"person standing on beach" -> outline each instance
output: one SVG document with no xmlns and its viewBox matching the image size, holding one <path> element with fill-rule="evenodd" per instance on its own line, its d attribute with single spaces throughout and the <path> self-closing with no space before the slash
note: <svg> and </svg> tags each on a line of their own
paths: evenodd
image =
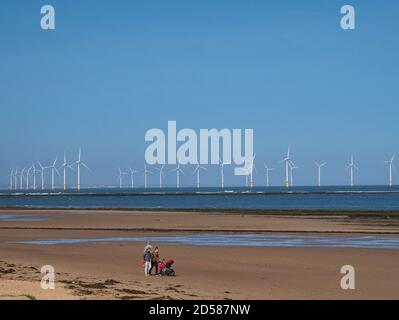
<svg viewBox="0 0 399 320">
<path fill-rule="evenodd" d="M 144 268 L 145 276 L 148 276 L 150 273 L 151 265 L 152 251 L 152 247 L 147 245 L 144 252 L 143 258 L 145 262 Z"/>
<path fill-rule="evenodd" d="M 159 255 L 159 251 L 158 247 L 155 247 L 154 251 L 152 252 L 151 261 L 151 267 L 149 271 L 150 276 L 151 274 L 152 270 L 155 266 L 155 275 L 158 275 L 158 269 Z"/>
</svg>

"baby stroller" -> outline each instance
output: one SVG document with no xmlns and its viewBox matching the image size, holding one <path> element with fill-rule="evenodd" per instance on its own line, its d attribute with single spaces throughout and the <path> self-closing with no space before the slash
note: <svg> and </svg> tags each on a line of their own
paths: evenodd
<svg viewBox="0 0 399 320">
<path fill-rule="evenodd" d="M 163 276 L 175 276 L 175 272 L 172 267 L 172 266 L 174 262 L 172 259 L 170 259 L 165 262 L 160 262 L 158 266 L 159 274 L 161 274 Z"/>
</svg>

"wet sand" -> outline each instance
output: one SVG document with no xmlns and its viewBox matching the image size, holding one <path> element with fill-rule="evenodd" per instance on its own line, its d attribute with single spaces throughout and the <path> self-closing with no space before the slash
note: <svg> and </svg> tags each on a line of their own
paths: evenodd
<svg viewBox="0 0 399 320">
<path fill-rule="evenodd" d="M 1 214 L 13 214 L 22 217 L 27 214 L 40 216 L 41 221 L 0 221 L 0 298 L 5 299 L 164 299 L 393 299 L 399 299 L 399 250 L 378 249 L 233 247 L 216 247 L 165 244 L 161 244 L 161 256 L 175 259 L 176 277 L 144 277 L 140 261 L 144 243 L 86 244 L 38 245 L 12 243 L 21 240 L 60 238 L 82 238 L 151 236 L 222 230 L 241 231 L 284 231 L 321 233 L 373 233 L 392 234 L 399 231 L 395 223 L 387 223 L 378 219 L 348 219 L 343 215 L 320 216 L 316 214 L 310 216 L 248 215 L 215 213 L 165 212 L 66 211 L 24 210 L 5 210 Z M 56 273 L 56 291 L 40 289 L 40 267 L 46 264 L 54 265 Z M 356 273 L 356 290 L 341 290 L 340 285 L 340 267 L 349 264 L 354 266 Z"/>
</svg>

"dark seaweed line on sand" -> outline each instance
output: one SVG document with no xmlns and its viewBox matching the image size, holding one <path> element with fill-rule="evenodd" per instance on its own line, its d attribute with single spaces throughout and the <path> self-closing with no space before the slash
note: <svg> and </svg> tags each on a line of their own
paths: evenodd
<svg viewBox="0 0 399 320">
<path fill-rule="evenodd" d="M 145 212 L 174 212 L 195 213 L 236 214 L 240 215 L 244 214 L 259 215 L 304 216 L 308 215 L 312 216 L 317 215 L 340 215 L 350 217 L 361 217 L 386 219 L 391 218 L 399 218 L 399 210 L 385 210 L 373 209 L 369 210 L 359 209 L 294 209 L 263 209 L 241 208 L 154 208 L 145 208 L 101 207 L 72 207 L 68 206 L 64 207 L 57 207 L 35 206 L 30 207 L 24 206 L 0 206 L 0 212 L 9 210 L 20 211 L 43 211 L 74 211 L 78 210 L 83 211 L 105 211 L 103 212 L 116 211 Z"/>
</svg>

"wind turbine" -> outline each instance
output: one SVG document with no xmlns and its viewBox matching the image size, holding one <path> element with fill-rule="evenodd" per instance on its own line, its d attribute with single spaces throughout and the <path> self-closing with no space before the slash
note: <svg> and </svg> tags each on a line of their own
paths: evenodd
<svg viewBox="0 0 399 320">
<path fill-rule="evenodd" d="M 158 172 L 159 170 L 159 188 L 161 189 L 163 186 L 163 179 L 162 179 L 164 176 L 163 170 L 165 166 L 166 165 L 163 165 L 159 168 L 155 168 Z"/>
<path fill-rule="evenodd" d="M 25 189 L 28 190 L 29 190 L 29 182 L 30 172 L 32 168 L 30 167 L 29 166 L 25 172 L 26 178 L 25 177 L 26 185 Z"/>
<path fill-rule="evenodd" d="M 148 179 L 147 174 L 152 174 L 152 172 L 151 171 L 147 169 L 146 163 L 144 163 L 144 188 L 147 189 L 148 185 Z"/>
<path fill-rule="evenodd" d="M 288 147 L 288 149 L 286 157 L 280 161 L 278 162 L 281 163 L 285 163 L 285 180 L 284 184 L 286 188 L 288 188 L 290 184 L 290 179 L 289 181 L 290 175 L 289 177 L 290 171 L 290 166 L 295 166 L 290 157 L 290 147 Z"/>
<path fill-rule="evenodd" d="M 35 164 L 34 166 L 33 162 L 31 168 L 33 168 L 32 177 L 33 175 L 33 190 L 36 190 L 36 172 L 41 172 L 41 170 L 36 169 Z M 43 175 L 42 176 L 42 188 L 44 188 L 44 184 Z"/>
<path fill-rule="evenodd" d="M 355 170 L 359 171 L 359 168 L 354 164 L 353 155 L 351 155 L 351 160 L 348 166 L 347 167 L 347 171 L 349 168 L 350 172 L 350 186 L 354 186 L 354 170 L 352 169 L 357 169 Z"/>
<path fill-rule="evenodd" d="M 180 167 L 180 163 L 178 163 L 178 166 L 174 169 L 170 171 L 176 171 L 176 188 L 180 188 L 180 173 L 184 173 L 182 169 Z"/>
<path fill-rule="evenodd" d="M 32 169 L 32 166 L 28 168 L 26 175 L 26 190 L 29 190 L 29 181 L 30 173 Z"/>
<path fill-rule="evenodd" d="M 64 161 L 60 167 L 59 166 L 58 170 L 63 169 L 63 190 L 65 191 L 67 188 L 66 178 L 66 174 L 67 168 L 71 168 L 69 169 L 73 170 L 72 165 L 68 165 L 67 162 L 66 154 L 64 151 Z"/>
<path fill-rule="evenodd" d="M 41 163 L 38 161 L 37 161 L 41 169 L 40 168 L 41 178 L 41 190 L 44 190 L 44 170 L 48 167 L 43 167 Z"/>
<path fill-rule="evenodd" d="M 318 181 L 317 179 L 318 187 L 322 186 L 321 185 L 321 168 L 327 164 L 326 162 L 320 164 L 316 161 L 314 159 L 314 162 L 318 169 Z"/>
<path fill-rule="evenodd" d="M 23 181 L 24 173 L 26 169 L 26 167 L 25 167 L 20 171 L 19 175 L 20 179 L 20 190 L 24 189 L 23 188 Z"/>
<path fill-rule="evenodd" d="M 394 153 L 390 160 L 384 162 L 389 164 L 389 186 L 392 187 L 393 185 L 393 172 L 391 171 L 397 172 L 394 163 L 395 154 Z"/>
<path fill-rule="evenodd" d="M 8 176 L 10 179 L 9 189 L 12 190 L 13 188 L 14 171 L 14 169 L 11 169 L 11 171 L 9 175 Z"/>
<path fill-rule="evenodd" d="M 224 180 L 224 167 L 225 163 L 219 158 L 219 161 L 221 173 L 221 187 L 223 190 L 225 185 Z"/>
<path fill-rule="evenodd" d="M 269 168 L 265 163 L 264 165 L 266 172 L 265 171 L 266 179 L 266 186 L 268 187 L 270 186 L 269 181 L 269 172 L 274 170 L 274 168 Z"/>
<path fill-rule="evenodd" d="M 80 191 L 81 187 L 81 179 L 80 174 L 81 166 L 85 167 L 87 170 L 91 171 L 91 170 L 85 163 L 81 161 L 81 148 L 79 148 L 78 159 L 78 160 L 74 162 L 71 166 L 76 165 L 77 165 L 77 188 L 78 192 Z"/>
<path fill-rule="evenodd" d="M 52 165 L 50 166 L 44 167 L 47 168 L 51 169 L 51 189 L 54 190 L 55 188 L 55 171 L 59 176 L 59 172 L 55 165 L 57 161 L 58 157 L 56 157 Z"/>
<path fill-rule="evenodd" d="M 119 188 L 122 188 L 123 187 L 122 183 L 123 185 L 122 177 L 127 174 L 127 172 L 123 172 L 120 168 L 118 168 L 119 174 Z"/>
<path fill-rule="evenodd" d="M 17 190 L 17 182 L 18 168 L 16 168 L 14 172 L 14 190 Z"/>
<path fill-rule="evenodd" d="M 293 170 L 300 168 L 298 167 L 291 161 L 289 164 L 290 170 L 290 186 L 293 187 Z"/>
<path fill-rule="evenodd" d="M 251 164 L 249 170 L 249 176 L 250 182 L 249 180 L 250 185 L 250 189 L 252 189 L 254 185 L 253 180 L 253 172 L 254 168 L 256 171 L 255 165 L 254 167 L 254 162 L 256 155 L 256 154 L 252 157 L 251 162 Z"/>
<path fill-rule="evenodd" d="M 134 174 L 140 172 L 137 170 L 133 170 L 133 169 L 129 167 L 131 182 L 131 187 L 133 190 L 134 186 Z"/>
<path fill-rule="evenodd" d="M 199 164 L 198 163 L 194 171 L 193 170 L 193 174 L 196 174 L 196 186 L 198 190 L 200 187 L 200 172 L 201 168 L 203 170 L 207 170 L 207 169 Z"/>
</svg>

